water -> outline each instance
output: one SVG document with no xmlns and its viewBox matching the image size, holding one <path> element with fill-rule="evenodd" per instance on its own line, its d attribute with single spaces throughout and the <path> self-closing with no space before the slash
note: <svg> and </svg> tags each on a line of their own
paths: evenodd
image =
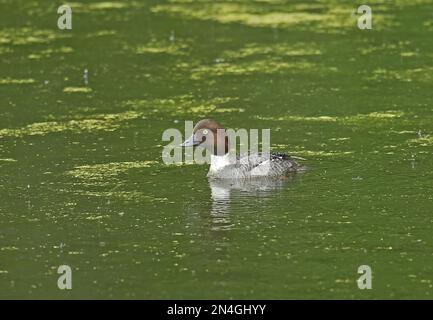
<svg viewBox="0 0 433 320">
<path fill-rule="evenodd" d="M 433 169 L 432 150 L 433 22 L 431 1 L 401 1 L 373 4 L 373 30 L 357 30 L 354 12 L 358 6 L 344 1 L 213 1 L 73 2 L 73 30 L 57 30 L 57 7 L 44 1 L 2 0 L 0 14 L 0 200 L 0 298 L 430 298 L 433 293 L 432 188 Z M 165 166 L 161 159 L 163 130 L 171 128 L 183 129 L 185 119 L 197 121 L 204 117 L 213 117 L 229 128 L 270 128 L 273 151 L 285 151 L 302 158 L 310 170 L 281 181 L 248 185 L 208 183 L 206 165 Z M 358 290 L 356 283 L 358 266 L 368 264 L 373 270 L 373 290 Z M 57 268 L 65 263 L 73 269 L 73 290 L 57 289 Z"/>
</svg>

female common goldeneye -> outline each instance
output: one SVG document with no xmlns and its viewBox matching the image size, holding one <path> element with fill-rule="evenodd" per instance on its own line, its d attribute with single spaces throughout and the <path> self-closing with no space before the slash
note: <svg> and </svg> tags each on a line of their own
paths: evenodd
<svg viewBox="0 0 433 320">
<path fill-rule="evenodd" d="M 191 136 L 180 145 L 184 147 L 200 146 L 210 151 L 211 155 L 211 165 L 207 176 L 211 178 L 226 179 L 234 179 L 260 177 L 276 177 L 303 170 L 303 167 L 293 160 L 289 155 L 281 153 L 250 153 L 246 155 L 232 156 L 230 151 L 229 140 L 224 128 L 220 126 L 217 122 L 209 119 L 205 119 L 198 122 L 194 128 Z"/>
</svg>

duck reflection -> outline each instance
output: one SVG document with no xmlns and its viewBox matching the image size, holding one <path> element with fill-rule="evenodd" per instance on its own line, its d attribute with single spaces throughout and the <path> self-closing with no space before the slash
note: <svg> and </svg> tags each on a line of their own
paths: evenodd
<svg viewBox="0 0 433 320">
<path fill-rule="evenodd" d="M 292 180 L 293 176 L 289 176 L 282 178 L 263 178 L 238 180 L 222 179 L 210 179 L 209 184 L 211 191 L 211 198 L 212 202 L 210 214 L 212 221 L 212 225 L 211 230 L 216 231 L 226 231 L 231 229 L 235 226 L 231 221 L 230 215 L 232 203 L 236 202 L 248 204 L 251 199 L 263 198 L 270 198 L 280 191 L 286 188 L 288 183 Z"/>
<path fill-rule="evenodd" d="M 200 249 L 195 248 L 203 255 L 203 260 L 212 263 L 217 262 L 222 266 L 229 265 L 231 258 L 231 246 L 238 246 L 234 238 L 245 237 L 250 237 L 252 232 L 257 232 L 256 228 L 261 226 L 260 215 L 275 209 L 275 200 L 285 198 L 284 194 L 288 191 L 289 185 L 298 180 L 299 174 L 291 176 L 276 178 L 240 179 L 232 180 L 228 179 L 208 180 L 210 195 L 201 188 L 192 190 L 197 198 L 190 201 L 186 201 L 184 209 L 187 213 L 187 230 L 195 239 L 201 239 L 197 242 Z"/>
</svg>

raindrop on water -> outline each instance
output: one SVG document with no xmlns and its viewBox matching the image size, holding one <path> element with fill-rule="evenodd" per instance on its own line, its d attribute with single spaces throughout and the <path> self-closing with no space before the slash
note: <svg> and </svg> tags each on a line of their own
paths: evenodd
<svg viewBox="0 0 433 320">
<path fill-rule="evenodd" d="M 86 69 L 88 68 L 84 69 L 83 77 L 85 86 L 88 86 L 89 81 L 88 80 L 88 69 Z"/>
<path fill-rule="evenodd" d="M 169 41 L 170 40 L 172 42 L 176 41 L 175 40 L 175 32 L 172 30 L 170 33 Z"/>
</svg>

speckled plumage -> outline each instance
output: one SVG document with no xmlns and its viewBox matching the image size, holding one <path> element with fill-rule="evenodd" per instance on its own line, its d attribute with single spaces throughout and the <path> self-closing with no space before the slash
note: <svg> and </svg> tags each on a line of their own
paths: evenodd
<svg viewBox="0 0 433 320">
<path fill-rule="evenodd" d="M 302 166 L 301 166 L 287 154 L 279 153 L 273 153 L 269 154 L 261 153 L 257 153 L 236 157 L 236 160 L 229 161 L 227 158 L 226 165 L 215 168 L 212 163 L 207 177 L 221 179 L 241 179 L 259 177 L 268 177 L 281 176 L 302 170 Z M 211 161 L 217 161 L 222 157 L 228 157 L 227 156 L 215 156 L 211 158 Z"/>
</svg>

